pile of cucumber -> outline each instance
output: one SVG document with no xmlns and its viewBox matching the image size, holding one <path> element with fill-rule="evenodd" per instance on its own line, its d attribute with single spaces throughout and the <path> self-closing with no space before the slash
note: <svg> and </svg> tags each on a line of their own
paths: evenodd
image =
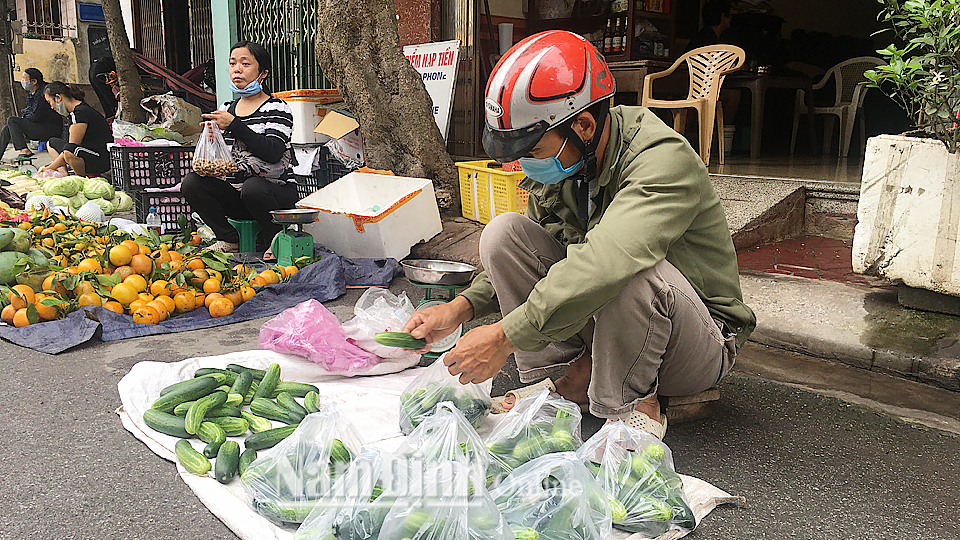
<svg viewBox="0 0 960 540">
<path fill-rule="evenodd" d="M 519 424 L 511 431 L 496 430 L 485 443 L 492 459 L 487 470 L 487 486 L 495 485 L 514 469 L 536 458 L 550 453 L 574 451 L 582 444 L 577 435 L 579 420 L 566 410 L 558 408 L 552 422 L 546 420 L 550 417 L 537 419 L 529 424 Z"/>
<path fill-rule="evenodd" d="M 265 371 L 230 363 L 225 369 L 203 368 L 197 370 L 193 378 L 173 384 L 161 390 L 160 395 L 143 415 L 144 424 L 159 432 L 182 439 L 175 444 L 175 452 L 179 461 L 187 471 L 197 475 L 205 475 L 214 467 L 214 477 L 225 485 L 255 460 L 257 451 L 272 447 L 291 434 L 307 414 L 319 411 L 318 388 L 310 384 L 280 380 L 280 366 L 274 362 Z M 244 440 L 242 454 L 239 443 L 226 439 L 248 434 Z M 197 438 L 205 444 L 201 452 L 192 445 L 191 438 Z M 271 419 L 287 425 L 275 429 Z M 297 402 L 296 397 L 303 397 L 303 404 Z M 210 459 L 215 459 L 216 467 L 212 466 Z"/>
<path fill-rule="evenodd" d="M 490 412 L 492 406 L 488 402 L 471 394 L 463 385 L 444 385 L 436 383 L 430 383 L 426 387 L 418 388 L 411 392 L 400 394 L 400 424 L 401 430 L 405 435 L 409 435 L 426 418 L 434 413 L 438 404 L 445 401 L 453 404 L 475 428 L 479 428 L 482 421 Z"/>
</svg>

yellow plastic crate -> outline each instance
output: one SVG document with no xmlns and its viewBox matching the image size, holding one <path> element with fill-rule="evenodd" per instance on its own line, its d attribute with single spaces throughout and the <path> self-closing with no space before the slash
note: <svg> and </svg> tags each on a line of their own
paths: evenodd
<svg viewBox="0 0 960 540">
<path fill-rule="evenodd" d="M 501 169 L 488 167 L 494 160 L 457 162 L 463 217 L 485 224 L 497 215 L 508 212 L 524 213 L 527 205 L 528 191 L 517 186 L 525 177 L 524 172 L 506 172 Z"/>
</svg>

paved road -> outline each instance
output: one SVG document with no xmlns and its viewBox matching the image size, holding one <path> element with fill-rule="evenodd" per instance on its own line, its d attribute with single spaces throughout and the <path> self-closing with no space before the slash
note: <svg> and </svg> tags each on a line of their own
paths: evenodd
<svg viewBox="0 0 960 540">
<path fill-rule="evenodd" d="M 957 395 L 846 368 L 812 361 L 749 344 L 739 368 L 723 382 L 719 414 L 710 420 L 672 426 L 665 441 L 673 448 L 678 471 L 700 477 L 747 500 L 746 507 L 720 507 L 689 537 L 695 539 L 820 538 L 894 539 L 915 538 L 955 539 L 960 537 L 960 470 L 960 437 L 900 419 L 903 414 L 959 433 Z M 157 457 L 124 429 L 114 411 L 119 404 L 116 384 L 137 361 L 170 361 L 255 348 L 262 319 L 215 329 L 108 343 L 93 342 L 57 356 L 45 355 L 0 342 L 0 368 L 4 374 L 4 415 L 0 431 L 0 539 L 229 539 L 235 536 L 205 508 L 178 477 L 174 465 Z M 804 371 L 802 379 L 787 384 L 758 378 L 757 373 L 769 376 L 782 366 Z M 357 291 L 327 305 L 343 320 L 350 318 Z M 910 395 L 909 403 L 896 402 L 897 408 L 878 404 L 892 395 Z M 869 400 L 852 395 L 861 389 L 872 391 Z M 585 422 L 585 431 L 597 429 L 598 421 Z M 947 411 L 946 415 L 927 414 L 913 410 Z M 509 377 L 500 377 L 497 388 L 510 383 Z M 827 376 L 818 383 L 818 371 Z"/>
</svg>

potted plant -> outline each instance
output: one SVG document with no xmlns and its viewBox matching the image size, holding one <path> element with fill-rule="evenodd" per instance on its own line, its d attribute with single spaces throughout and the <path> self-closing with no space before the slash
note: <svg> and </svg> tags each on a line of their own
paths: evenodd
<svg viewBox="0 0 960 540">
<path fill-rule="evenodd" d="M 853 266 L 855 271 L 885 277 L 908 286 L 960 297 L 960 252 L 957 247 L 960 230 L 960 130 L 955 122 L 960 102 L 960 0 L 879 0 L 884 5 L 879 18 L 891 26 L 896 42 L 878 52 L 887 62 L 867 73 L 869 84 L 880 89 L 905 109 L 916 129 L 901 135 L 882 135 L 868 140 L 858 207 L 858 221 L 853 242 Z"/>
</svg>

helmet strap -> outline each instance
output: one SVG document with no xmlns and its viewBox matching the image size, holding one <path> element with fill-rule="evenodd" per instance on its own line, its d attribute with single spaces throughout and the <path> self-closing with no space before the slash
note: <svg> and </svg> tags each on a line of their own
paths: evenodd
<svg viewBox="0 0 960 540">
<path fill-rule="evenodd" d="M 600 107 L 595 133 L 589 143 L 585 143 L 572 128 L 572 122 L 562 124 L 559 128 L 568 138 L 571 143 L 579 150 L 584 161 L 584 165 L 574 177 L 580 182 L 578 196 L 578 218 L 582 221 L 587 221 L 589 217 L 588 213 L 589 183 L 597 177 L 597 162 L 596 151 L 603 133 L 603 128 L 609 112 L 609 101 L 604 101 L 604 106 Z"/>
</svg>

